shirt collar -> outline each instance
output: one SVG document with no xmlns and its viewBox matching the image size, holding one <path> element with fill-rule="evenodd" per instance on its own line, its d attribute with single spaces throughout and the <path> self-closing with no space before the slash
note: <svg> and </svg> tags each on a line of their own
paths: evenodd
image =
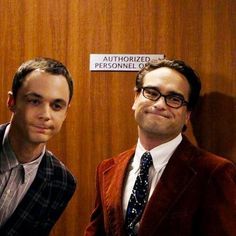
<svg viewBox="0 0 236 236">
<path fill-rule="evenodd" d="M 39 157 L 36 159 L 28 163 L 21 164 L 17 159 L 11 147 L 8 136 L 10 127 L 10 125 L 7 125 L 4 135 L 2 145 L 3 148 L 2 149 L 0 152 L 0 171 L 3 172 L 9 171 L 19 165 L 21 165 L 20 171 L 21 169 L 22 171 L 22 179 L 23 183 L 28 180 L 33 172 L 37 169 L 44 155 L 46 150 L 46 146 L 44 146 L 43 150 Z"/>
<path fill-rule="evenodd" d="M 8 136 L 9 130 L 10 129 L 10 125 L 7 125 L 4 135 L 2 143 L 2 149 L 0 152 L 0 171 L 3 172 L 8 171 L 17 166 L 18 164 L 19 166 L 19 162 L 16 157 L 10 145 L 10 144 Z"/>
<path fill-rule="evenodd" d="M 181 132 L 178 136 L 170 141 L 160 145 L 154 148 L 149 151 L 150 152 L 153 159 L 153 165 L 156 171 L 158 171 L 161 167 L 165 166 L 168 162 L 173 153 L 182 140 L 182 135 Z M 134 158 L 133 162 L 133 166 L 138 172 L 141 156 L 148 150 L 145 150 L 141 143 L 139 139 L 138 140 Z"/>
<path fill-rule="evenodd" d="M 38 158 L 28 163 L 26 163 L 22 164 L 24 170 L 24 174 L 23 178 L 24 178 L 23 182 L 28 181 L 28 180 L 35 171 L 37 171 L 37 170 L 42 159 L 45 153 L 46 149 L 45 145 L 44 148 L 42 152 Z"/>
</svg>

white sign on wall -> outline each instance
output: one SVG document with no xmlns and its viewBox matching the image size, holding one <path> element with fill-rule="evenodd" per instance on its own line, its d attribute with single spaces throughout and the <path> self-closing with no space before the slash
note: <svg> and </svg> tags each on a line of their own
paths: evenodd
<svg viewBox="0 0 236 236">
<path fill-rule="evenodd" d="M 164 54 L 90 54 L 90 71 L 138 71 L 144 67 L 146 63 L 152 60 L 164 59 Z"/>
</svg>

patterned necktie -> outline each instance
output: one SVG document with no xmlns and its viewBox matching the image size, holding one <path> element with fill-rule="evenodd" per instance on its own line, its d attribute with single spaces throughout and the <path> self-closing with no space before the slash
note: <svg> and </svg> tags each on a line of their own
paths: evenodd
<svg viewBox="0 0 236 236">
<path fill-rule="evenodd" d="M 134 228 L 137 222 L 139 222 L 139 221 L 141 217 L 147 201 L 148 191 L 148 177 L 149 167 L 153 164 L 151 155 L 149 152 L 145 152 L 142 156 L 141 158 L 140 167 L 140 171 L 136 179 L 131 195 L 129 200 L 126 214 L 125 225 L 128 235 L 135 235 Z"/>
</svg>

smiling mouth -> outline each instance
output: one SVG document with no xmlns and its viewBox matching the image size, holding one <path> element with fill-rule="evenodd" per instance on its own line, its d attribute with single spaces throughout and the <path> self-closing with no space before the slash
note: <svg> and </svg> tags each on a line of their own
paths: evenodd
<svg viewBox="0 0 236 236">
<path fill-rule="evenodd" d="M 146 112 L 146 114 L 150 114 L 156 116 L 164 118 L 169 119 L 169 115 L 168 117 L 167 115 L 155 112 Z"/>
<path fill-rule="evenodd" d="M 44 126 L 32 126 L 38 131 L 36 132 L 42 133 L 46 133 L 49 129 L 50 131 L 50 127 Z"/>
</svg>

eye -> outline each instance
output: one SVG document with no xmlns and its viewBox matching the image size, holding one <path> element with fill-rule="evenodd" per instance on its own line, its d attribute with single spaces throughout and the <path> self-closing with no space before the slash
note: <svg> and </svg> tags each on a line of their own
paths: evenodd
<svg viewBox="0 0 236 236">
<path fill-rule="evenodd" d="M 28 100 L 27 98 L 27 102 L 32 105 L 36 106 L 40 104 L 41 101 L 38 99 L 29 98 Z"/>
<path fill-rule="evenodd" d="M 182 104 L 182 103 L 184 99 L 182 97 L 174 95 L 171 95 L 167 97 L 168 101 L 168 102 L 176 104 Z"/>
<path fill-rule="evenodd" d="M 144 92 L 146 93 L 144 94 L 150 97 L 157 97 L 161 94 L 156 90 L 151 88 L 145 88 Z"/>
<path fill-rule="evenodd" d="M 61 104 L 57 103 L 53 103 L 52 105 L 52 109 L 55 111 L 59 111 L 64 108 L 63 107 Z"/>
</svg>

